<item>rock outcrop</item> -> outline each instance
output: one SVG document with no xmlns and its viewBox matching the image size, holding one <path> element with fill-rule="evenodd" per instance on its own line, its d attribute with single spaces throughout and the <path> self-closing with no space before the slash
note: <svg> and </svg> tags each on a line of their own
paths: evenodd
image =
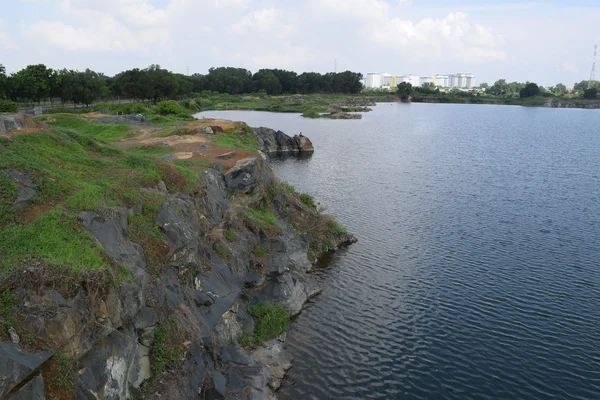
<svg viewBox="0 0 600 400">
<path fill-rule="evenodd" d="M 192 399 L 269 399 L 274 397 L 286 371 L 291 367 L 291 358 L 283 347 L 284 335 L 249 350 L 239 345 L 243 333 L 254 330 L 254 321 L 245 307 L 248 302 L 276 301 L 283 304 L 291 316 L 300 313 L 305 302 L 321 290 L 309 272 L 313 262 L 308 257 L 312 237 L 300 229 L 301 221 L 292 218 L 321 217 L 281 187 L 263 156 L 254 156 L 240 161 L 228 171 L 216 166 L 200 174 L 196 191 L 192 193 L 172 193 L 165 187 L 140 190 L 140 199 L 129 209 L 125 206 L 78 213 L 81 227 L 93 237 L 124 276 L 119 278 L 92 271 L 82 281 L 70 286 L 64 283 L 25 285 L 12 291 L 18 302 L 22 322 L 17 331 L 22 337 L 33 335 L 41 351 L 29 354 L 12 342 L 0 343 L 0 398 L 39 398 L 48 377 L 44 375 L 44 364 L 52 361 L 55 348 L 71 360 L 75 373 L 72 390 L 76 399 Z M 144 193 L 162 199 L 155 221 L 162 236 L 160 269 L 149 270 L 149 254 L 131 239 L 129 223 L 131 217 L 140 215 L 144 206 Z M 306 138 L 289 136 L 261 127 L 257 134 L 268 151 L 307 151 L 313 147 Z M 179 367 L 166 369 L 156 365 L 158 354 L 167 344 L 157 342 L 161 332 L 168 332 L 161 337 L 169 343 L 172 360 Z M 348 234 L 330 234 L 326 237 L 335 246 L 356 240 Z M 6 169 L 5 174 L 26 188 L 32 187 L 26 177 Z M 254 219 L 249 210 L 267 211 L 275 220 Z M 20 273 L 35 276 L 37 266 L 33 265 Z M 234 237 L 224 238 L 224 231 L 235 231 Z"/>
<path fill-rule="evenodd" d="M 19 130 L 27 128 L 33 128 L 36 126 L 35 122 L 31 116 L 17 113 L 13 114 L 7 113 L 0 113 L 0 133 L 6 133 Z"/>
<path fill-rule="evenodd" d="M 266 154 L 283 154 L 306 153 L 313 153 L 314 149 L 311 140 L 301 134 L 291 137 L 281 131 L 276 131 L 269 128 L 262 127 L 255 129 L 254 133 L 258 141 L 259 146 L 262 152 Z"/>
</svg>

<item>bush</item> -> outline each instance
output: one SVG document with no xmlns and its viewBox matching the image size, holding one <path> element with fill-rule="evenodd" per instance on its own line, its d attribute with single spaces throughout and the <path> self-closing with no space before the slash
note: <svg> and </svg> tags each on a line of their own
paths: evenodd
<svg viewBox="0 0 600 400">
<path fill-rule="evenodd" d="M 0 112 L 6 112 L 13 113 L 17 111 L 18 107 L 17 103 L 13 102 L 9 100 L 0 100 Z"/>
<path fill-rule="evenodd" d="M 163 101 L 158 103 L 156 109 L 159 114 L 164 115 L 176 115 L 183 114 L 184 110 L 178 102 L 173 100 L 169 100 L 167 101 Z"/>
<path fill-rule="evenodd" d="M 254 344 L 259 344 L 267 340 L 275 338 L 283 333 L 288 329 L 290 322 L 290 317 L 288 311 L 283 305 L 277 303 L 267 302 L 259 304 L 249 304 L 247 307 L 249 313 L 255 320 L 255 329 L 253 334 L 249 333 L 245 333 L 241 340 L 241 346 L 247 346 Z"/>
<path fill-rule="evenodd" d="M 317 209 L 317 207 L 314 201 L 313 197 L 307 194 L 301 194 L 300 197 L 301 200 L 304 205 L 308 207 L 312 210 L 316 211 Z"/>
</svg>

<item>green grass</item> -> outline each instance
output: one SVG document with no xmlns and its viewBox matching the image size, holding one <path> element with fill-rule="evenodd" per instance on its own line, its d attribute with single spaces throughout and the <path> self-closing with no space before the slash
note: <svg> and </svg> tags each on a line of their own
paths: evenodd
<svg viewBox="0 0 600 400">
<path fill-rule="evenodd" d="M 263 342 L 277 337 L 283 333 L 289 328 L 290 320 L 290 316 L 287 310 L 282 304 L 270 302 L 256 304 L 247 304 L 248 313 L 255 319 L 255 328 L 253 333 L 245 332 L 239 343 L 243 346 L 257 345 Z"/>
<path fill-rule="evenodd" d="M 314 201 L 314 198 L 311 196 L 307 194 L 301 194 L 300 197 L 302 203 L 309 208 L 314 211 L 318 210 L 317 209 L 317 206 Z"/>
<path fill-rule="evenodd" d="M 69 114 L 53 114 L 51 118 L 42 116 L 40 119 L 47 120 L 49 125 L 56 128 L 75 130 L 76 131 L 88 135 L 106 142 L 112 142 L 133 137 L 136 135 L 131 130 L 130 124 L 105 124 L 92 120 L 88 120 L 77 115 Z"/>
<path fill-rule="evenodd" d="M 56 352 L 53 357 L 56 362 L 56 369 L 54 375 L 50 379 L 50 384 L 63 391 L 69 393 L 73 391 L 73 380 L 75 372 L 75 366 L 71 360 L 66 356 L 60 352 Z"/>
<path fill-rule="evenodd" d="M 0 226 L 6 223 L 13 221 L 15 213 L 14 212 L 12 206 L 17 197 L 19 189 L 18 185 L 13 181 L 0 172 Z"/>
<path fill-rule="evenodd" d="M 38 259 L 75 271 L 101 268 L 105 268 L 109 265 L 103 257 L 103 250 L 98 246 L 93 238 L 79 226 L 79 222 L 76 216 L 67 213 L 59 207 L 42 215 L 30 224 L 26 226 L 11 225 L 0 231 L 0 247 L 4 253 L 0 264 L 3 273 L 9 272 L 28 259 Z"/>
<path fill-rule="evenodd" d="M 161 156 L 173 152 L 173 149 L 168 146 L 150 145 L 146 145 L 142 146 L 136 146 L 128 148 L 129 153 L 142 155 Z"/>
<path fill-rule="evenodd" d="M 226 245 L 221 243 L 216 243 L 212 245 L 215 252 L 219 257 L 223 259 L 227 259 L 231 257 L 232 256 L 232 252 L 230 248 Z"/>
<path fill-rule="evenodd" d="M 328 227 L 328 229 L 331 234 L 346 234 L 347 232 L 346 228 L 341 225 L 337 220 L 333 219 L 329 222 Z"/>
<path fill-rule="evenodd" d="M 229 229 L 225 231 L 224 235 L 227 240 L 231 242 L 236 240 L 237 238 L 237 234 L 233 229 Z"/>
<path fill-rule="evenodd" d="M 267 226 L 277 226 L 276 218 L 272 211 L 268 208 L 258 209 L 250 207 L 246 209 L 247 213 L 251 220 L 259 224 Z"/>
<path fill-rule="evenodd" d="M 256 138 L 253 136 L 255 135 L 247 134 L 242 135 L 234 132 L 225 132 L 219 133 L 211 137 L 213 144 L 220 147 L 238 148 L 243 150 L 252 151 L 256 151 L 258 148 L 258 144 Z"/>
<path fill-rule="evenodd" d="M 253 248 L 252 252 L 257 256 L 264 256 L 268 254 L 268 250 L 263 247 L 259 245 L 257 245 Z"/>
<path fill-rule="evenodd" d="M 87 185 L 81 190 L 69 197 L 64 203 L 66 207 L 78 210 L 88 211 L 92 211 L 104 206 L 118 206 L 121 202 L 117 202 L 112 194 L 113 190 L 109 184 L 98 180 L 97 182 Z"/>
<path fill-rule="evenodd" d="M 0 319 L 1 317 L 0 326 L 5 330 L 16 325 L 16 319 L 13 308 L 18 305 L 18 299 L 13 295 L 9 289 L 5 289 L 4 291 L 0 293 Z"/>
<path fill-rule="evenodd" d="M 292 195 L 294 195 L 298 193 L 294 187 L 290 184 L 286 182 L 281 182 L 282 187 L 286 190 L 285 191 Z"/>
<path fill-rule="evenodd" d="M 152 375 L 150 379 L 144 383 L 144 388 L 148 391 L 153 389 L 157 379 L 165 370 L 167 366 L 175 367 L 180 365 L 185 357 L 186 349 L 183 343 L 183 338 L 164 325 L 157 325 L 154 335 L 154 340 L 151 346 L 150 356 L 151 358 L 151 369 Z"/>
</svg>

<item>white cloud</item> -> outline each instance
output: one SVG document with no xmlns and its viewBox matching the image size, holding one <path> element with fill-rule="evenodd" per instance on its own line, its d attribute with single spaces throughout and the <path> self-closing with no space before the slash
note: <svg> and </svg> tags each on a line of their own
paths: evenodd
<svg viewBox="0 0 600 400">
<path fill-rule="evenodd" d="M 13 41 L 10 37 L 7 32 L 3 31 L 4 23 L 4 21 L 0 20 L 0 49 L 7 50 L 11 50 L 16 49 L 19 47 Z"/>
<path fill-rule="evenodd" d="M 559 71 L 566 72 L 578 73 L 579 72 L 577 68 L 573 65 L 569 63 L 566 62 L 561 64 L 560 65 L 558 69 Z"/>
<path fill-rule="evenodd" d="M 278 22 L 279 12 L 272 8 L 268 9 L 258 10 L 246 15 L 237 23 L 232 25 L 231 30 L 234 34 L 243 35 L 251 31 L 267 32 L 272 30 Z"/>
<path fill-rule="evenodd" d="M 491 61 L 505 60 L 509 57 L 502 48 L 504 41 L 503 36 L 495 34 L 489 29 L 480 24 L 471 24 L 467 14 L 458 11 L 440 19 L 426 18 L 416 23 L 396 17 L 392 18 L 379 26 L 368 27 L 364 30 L 370 37 L 373 42 L 384 48 L 402 50 L 412 57 L 430 60 L 437 60 L 441 61 L 451 59 L 462 60 L 466 63 L 477 63 Z"/>
</svg>

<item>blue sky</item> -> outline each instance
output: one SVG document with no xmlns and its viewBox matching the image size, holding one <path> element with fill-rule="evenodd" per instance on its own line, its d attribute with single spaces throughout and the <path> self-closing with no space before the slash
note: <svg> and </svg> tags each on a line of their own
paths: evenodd
<svg viewBox="0 0 600 400">
<path fill-rule="evenodd" d="M 500 78 L 522 81 L 533 81 L 547 85 L 563 82 L 568 86 L 589 77 L 594 44 L 600 43 L 600 0 L 550 1 L 543 2 L 499 0 L 486 1 L 396 0 L 52 0 L 12 0 L 4 2 L 0 19 L 0 61 L 11 73 L 31 63 L 43 63 L 53 68 L 92 69 L 111 75 L 125 69 L 136 67 L 142 68 L 154 63 L 177 72 L 206 72 L 210 67 L 227 65 L 244 67 L 254 71 L 260 68 L 284 68 L 299 71 L 332 71 L 337 58 L 338 69 L 369 72 L 409 73 L 423 75 L 458 72 L 473 72 L 479 81 L 493 82 Z"/>
</svg>

